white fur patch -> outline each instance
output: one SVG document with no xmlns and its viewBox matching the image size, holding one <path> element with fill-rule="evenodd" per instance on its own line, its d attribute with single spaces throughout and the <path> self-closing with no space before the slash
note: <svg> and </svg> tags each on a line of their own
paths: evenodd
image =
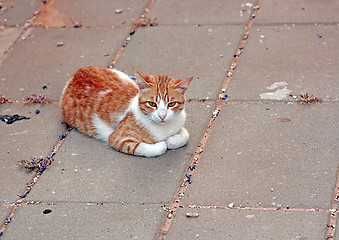
<svg viewBox="0 0 339 240">
<path fill-rule="evenodd" d="M 120 79 L 133 83 L 136 87 L 137 86 L 136 84 L 129 76 L 122 72 L 115 69 L 108 69 L 115 73 L 119 75 L 118 76 L 120 77 Z M 126 83 L 127 85 L 127 82 Z"/>
<path fill-rule="evenodd" d="M 166 140 L 168 150 L 169 149 L 176 149 L 181 147 L 187 144 L 189 138 L 189 134 L 185 128 L 182 128 L 180 132 L 177 134 L 170 137 Z"/>
<path fill-rule="evenodd" d="M 108 93 L 112 92 L 114 90 L 110 89 L 108 89 L 104 91 L 100 91 L 99 94 L 98 92 L 99 96 L 103 96 L 107 94 Z"/>
<path fill-rule="evenodd" d="M 135 152 L 135 155 L 149 157 L 155 157 L 161 155 L 167 151 L 167 146 L 165 141 L 163 141 L 153 144 L 141 143 L 137 148 Z"/>
<path fill-rule="evenodd" d="M 67 89 L 70 82 L 73 78 L 73 77 L 69 80 L 68 81 L 63 89 L 60 102 L 60 107 L 61 105 L 64 94 L 65 90 Z"/>
<path fill-rule="evenodd" d="M 110 135 L 114 132 L 114 129 L 107 124 L 102 120 L 101 120 L 97 114 L 94 114 L 92 118 L 92 123 L 94 127 L 97 134 L 96 138 L 106 142 L 108 142 L 108 139 Z"/>
</svg>

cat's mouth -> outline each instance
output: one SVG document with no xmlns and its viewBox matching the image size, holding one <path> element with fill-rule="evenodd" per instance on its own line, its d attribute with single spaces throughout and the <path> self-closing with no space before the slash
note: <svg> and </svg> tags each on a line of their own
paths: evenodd
<svg viewBox="0 0 339 240">
<path fill-rule="evenodd" d="M 166 120 L 154 119 L 152 119 L 153 122 L 160 125 L 164 125 L 168 122 Z"/>
</svg>

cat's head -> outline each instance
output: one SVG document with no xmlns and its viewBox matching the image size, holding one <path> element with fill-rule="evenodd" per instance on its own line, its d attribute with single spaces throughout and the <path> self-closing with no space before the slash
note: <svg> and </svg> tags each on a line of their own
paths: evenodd
<svg viewBox="0 0 339 240">
<path fill-rule="evenodd" d="M 155 123 L 162 124 L 170 122 L 176 115 L 181 113 L 184 108 L 185 103 L 185 99 L 184 94 L 186 91 L 193 78 L 193 77 L 185 79 L 177 79 L 177 80 L 165 75 L 144 75 L 138 72 L 137 73 L 138 75 L 136 81 L 139 88 L 139 106 L 142 113 L 152 119 Z"/>
</svg>

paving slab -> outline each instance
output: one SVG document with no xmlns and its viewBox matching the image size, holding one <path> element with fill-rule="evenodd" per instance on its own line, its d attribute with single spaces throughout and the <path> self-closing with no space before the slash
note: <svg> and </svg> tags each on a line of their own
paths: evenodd
<svg viewBox="0 0 339 240">
<path fill-rule="evenodd" d="M 10 213 L 10 212 L 12 209 L 12 207 L 2 206 L 0 206 L 0 219 L 3 220 L 7 218 Z"/>
<path fill-rule="evenodd" d="M 94 1 L 90 0 L 79 0 L 71 3 L 67 0 L 50 0 L 40 8 L 40 13 L 35 22 L 37 23 L 41 23 L 46 26 L 53 27 L 72 27 L 76 24 L 86 27 L 102 27 L 127 26 L 131 26 L 138 21 L 140 16 L 146 7 L 149 1 L 147 0 L 117 0 L 113 1 L 109 0 Z"/>
<path fill-rule="evenodd" d="M 230 64 L 233 57 L 244 28 L 243 26 L 204 26 L 200 27 L 192 26 L 167 26 L 165 27 L 154 27 L 138 29 L 133 38 L 127 46 L 122 56 L 116 63 L 115 68 L 122 70 L 129 73 L 137 71 L 146 74 L 164 74 L 169 75 L 175 78 L 183 78 L 195 76 L 186 94 L 188 99 L 216 99 L 222 83 L 226 76 L 226 69 Z"/>
<path fill-rule="evenodd" d="M 259 13 L 256 18 L 256 23 L 265 24 L 288 23 L 337 23 L 339 20 L 338 12 L 339 10 L 339 5 L 338 1 L 334 0 L 319 1 L 315 0 L 296 0 L 275 0 L 271 1 L 262 1 L 262 4 Z"/>
<path fill-rule="evenodd" d="M 1 148 L 0 165 L 0 174 L 1 178 L 0 191 L 0 202 L 12 202 L 18 199 L 18 195 L 20 195 L 24 192 L 26 184 L 30 182 L 34 175 L 19 165 L 18 161 L 25 159 L 28 160 L 33 157 L 47 156 L 51 152 L 53 147 L 58 142 L 58 137 L 66 128 L 62 125 L 61 112 L 57 104 L 12 104 L 9 103 L 0 105 L 0 115 L 10 115 L 19 114 L 30 118 L 31 119 L 17 121 L 11 124 L 6 124 L 0 120 L 2 141 L 0 143 Z M 36 109 L 40 109 L 40 115 L 35 113 Z"/>
<path fill-rule="evenodd" d="M 99 205 L 88 203 L 58 203 L 55 205 L 24 205 L 17 211 L 4 235 L 4 239 L 30 239 L 34 240 L 43 239 L 155 239 L 164 218 L 165 214 L 160 205 L 131 205 L 111 204 Z M 47 214 L 43 213 L 46 209 L 53 211 Z"/>
<path fill-rule="evenodd" d="M 338 121 L 339 113 L 336 105 L 320 104 L 316 105 L 286 104 L 257 104 L 251 105 L 239 104 L 223 106 L 210 135 L 201 160 L 192 178 L 192 183 L 189 187 L 183 199 L 183 204 L 211 205 L 221 205 L 226 206 L 233 202 L 235 206 L 266 207 L 315 208 L 330 209 L 338 166 Z"/>
<path fill-rule="evenodd" d="M 39 7 L 41 3 L 41 0 L 12 0 L 8 1 L 1 1 L 2 3 L 2 7 L 0 10 L 0 25 L 9 26 L 23 26 L 26 21 L 32 17 L 34 13 Z"/>
<path fill-rule="evenodd" d="M 213 5 L 209 0 L 195 1 L 196 0 L 175 1 L 177 2 L 162 0 L 156 0 L 150 12 L 151 18 L 156 18 L 159 25 L 178 25 L 187 24 L 191 25 L 198 24 L 243 24 L 248 22 L 252 9 L 256 2 L 255 0 L 244 1 L 240 0 L 235 1 L 233 0 L 219 0 L 213 1 Z"/>
<path fill-rule="evenodd" d="M 308 239 L 310 240 L 323 239 L 326 234 L 326 224 L 329 213 L 323 212 L 284 211 L 245 210 L 213 209 L 179 209 L 166 239 L 172 240 L 175 239 L 214 239 L 218 240 L 233 239 L 270 239 L 274 240 L 287 239 Z M 187 218 L 185 213 L 193 213 L 199 213 L 199 217 L 195 218 Z"/>
<path fill-rule="evenodd" d="M 180 149 L 169 151 L 160 157 L 154 158 L 143 158 L 124 154 L 114 150 L 100 141 L 86 136 L 74 130 L 69 134 L 68 138 L 55 157 L 55 161 L 51 167 L 46 170 L 30 193 L 27 199 L 38 201 L 82 201 L 105 202 L 144 203 L 169 203 L 171 202 L 190 159 L 203 133 L 198 129 L 204 129 L 214 106 L 211 104 L 205 104 L 191 103 L 187 105 L 187 113 L 188 117 L 186 126 L 191 136 L 188 145 Z"/>
<path fill-rule="evenodd" d="M 327 101 L 339 101 L 339 85 L 337 80 L 339 76 L 339 72 L 337 67 L 339 63 L 339 59 L 335 50 L 337 45 L 336 39 L 339 39 L 339 26 L 333 25 L 310 25 L 304 26 L 294 25 L 266 26 L 254 25 L 249 39 L 244 52 L 241 56 L 240 62 L 233 76 L 227 92 L 230 100 L 292 100 L 290 94 L 296 95 L 308 93 Z M 321 37 L 317 36 L 321 33 Z"/>
<path fill-rule="evenodd" d="M 8 54 L 0 66 L 0 84 L 1 92 L 5 97 L 17 100 L 22 100 L 25 96 L 33 94 L 42 94 L 46 95 L 55 101 L 59 101 L 63 89 L 66 83 L 77 68 L 92 65 L 107 67 L 120 47 L 125 38 L 128 34 L 129 30 L 120 28 L 114 29 L 45 29 L 28 29 L 24 36 L 19 40 Z M 42 88 L 47 85 L 47 89 Z"/>
<path fill-rule="evenodd" d="M 3 55 L 11 46 L 20 35 L 23 30 L 23 28 L 21 27 L 1 28 L 0 26 L 0 60 L 3 56 Z"/>
</svg>

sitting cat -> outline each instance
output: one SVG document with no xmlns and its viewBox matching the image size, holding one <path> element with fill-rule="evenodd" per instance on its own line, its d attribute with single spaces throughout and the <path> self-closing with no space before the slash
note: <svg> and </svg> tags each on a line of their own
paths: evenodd
<svg viewBox="0 0 339 240">
<path fill-rule="evenodd" d="M 165 75 L 143 75 L 137 72 L 136 82 L 120 71 L 90 66 L 77 70 L 65 87 L 61 99 L 62 114 L 65 122 L 69 125 L 76 128 L 81 132 L 109 143 L 116 150 L 129 154 L 148 157 L 158 156 L 170 149 L 180 148 L 186 144 L 189 138 L 187 130 L 183 127 L 186 117 L 184 108 L 185 102 L 184 94 L 193 78 L 181 79 L 177 80 Z"/>
</svg>

